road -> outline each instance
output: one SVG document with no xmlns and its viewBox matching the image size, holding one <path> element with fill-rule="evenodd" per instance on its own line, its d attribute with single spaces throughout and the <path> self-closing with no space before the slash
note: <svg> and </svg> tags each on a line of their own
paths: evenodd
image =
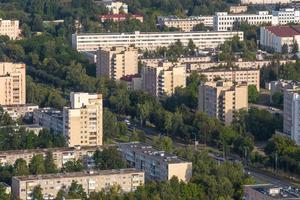
<svg viewBox="0 0 300 200">
<path fill-rule="evenodd" d="M 255 108 L 262 110 L 265 110 L 271 113 L 272 114 L 281 114 L 282 116 L 283 112 L 283 111 L 277 108 L 272 107 L 263 105 L 253 104 L 249 104 L 250 107 Z"/>
</svg>

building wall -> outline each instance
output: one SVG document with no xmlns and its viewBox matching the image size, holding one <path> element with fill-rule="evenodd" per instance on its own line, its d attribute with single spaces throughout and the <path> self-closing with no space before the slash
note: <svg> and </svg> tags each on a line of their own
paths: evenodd
<svg viewBox="0 0 300 200">
<path fill-rule="evenodd" d="M 241 109 L 248 109 L 248 89 L 247 84 L 241 83 L 243 84 L 234 85 L 233 82 L 227 81 L 228 82 L 222 81 L 218 81 L 216 82 L 208 82 L 199 86 L 198 103 L 198 109 L 202 112 L 206 113 L 209 117 L 216 118 L 226 125 L 228 125 L 232 122 L 234 115 L 234 111 Z"/>
<path fill-rule="evenodd" d="M 6 35 L 11 39 L 18 39 L 20 37 L 21 31 L 19 28 L 19 21 L 17 20 L 4 20 L 0 19 L 0 35 Z"/>
<path fill-rule="evenodd" d="M 33 116 L 33 111 L 39 108 L 39 106 L 37 105 L 30 104 L 26 104 L 24 105 L 18 105 L 6 106 L 2 106 L 4 111 L 8 113 L 13 120 L 17 120 L 18 118 L 26 116 L 31 117 Z"/>
<path fill-rule="evenodd" d="M 130 192 L 135 190 L 139 186 L 144 185 L 144 173 L 133 169 L 121 169 L 117 170 L 109 170 L 99 171 L 87 173 L 79 172 L 75 173 L 57 174 L 51 174 L 36 176 L 32 176 L 12 177 L 12 194 L 13 198 L 19 198 L 23 200 L 27 199 L 30 195 L 35 187 L 39 185 L 42 189 L 44 199 L 52 199 L 56 197 L 57 193 L 60 189 L 64 187 L 68 188 L 72 184 L 73 180 L 82 185 L 84 190 L 88 194 L 91 192 L 100 192 L 101 190 L 108 191 L 111 187 L 116 186 L 120 186 L 122 192 Z"/>
<path fill-rule="evenodd" d="M 283 4 L 287 4 L 293 2 L 293 0 L 282 0 L 284 1 L 278 0 L 241 0 L 241 4 L 247 5 L 248 4 L 279 4 L 279 3 Z"/>
<path fill-rule="evenodd" d="M 63 114 L 63 130 L 64 134 L 68 140 L 68 145 L 71 147 L 79 145 L 80 146 L 91 146 L 102 145 L 103 141 L 103 115 L 102 94 L 77 93 L 71 92 L 70 97 L 71 103 L 71 107 L 64 107 Z"/>
<path fill-rule="evenodd" d="M 48 152 L 52 152 L 53 158 L 55 164 L 58 168 L 62 168 L 65 163 L 72 160 L 76 160 L 81 159 L 87 163 L 85 164 L 89 164 L 91 162 L 92 156 L 97 149 L 102 149 L 100 148 L 95 146 L 93 147 L 86 147 L 78 148 L 80 147 L 72 148 L 51 148 L 47 149 L 25 150 L 21 150 L 1 151 L 0 154 L 0 164 L 1 166 L 10 165 L 14 165 L 15 161 L 18 159 L 23 159 L 29 164 L 33 156 L 41 154 L 45 157 L 46 156 Z"/>
<path fill-rule="evenodd" d="M 168 166 L 168 179 L 170 180 L 173 176 L 178 178 L 180 180 L 185 180 L 186 182 L 190 180 L 192 176 L 192 163 L 187 163 L 189 164 L 183 163 L 170 163 Z"/>
<path fill-rule="evenodd" d="M 25 64 L 17 63 L 13 63 L 3 62 L 1 63 L 0 64 L 0 86 L 1 90 L 0 95 L 0 105 L 16 105 L 25 104 L 26 102 L 26 68 Z"/>
<path fill-rule="evenodd" d="M 138 53 L 137 49 L 131 47 L 127 48 L 120 47 L 118 48 L 111 48 L 99 49 L 97 52 L 97 66 L 96 70 L 97 76 L 106 76 L 112 79 L 117 80 L 125 76 L 130 75 L 138 74 Z"/>
<path fill-rule="evenodd" d="M 190 40 L 193 40 L 194 44 L 200 49 L 211 48 L 215 48 L 222 44 L 226 41 L 231 39 L 235 36 L 238 36 L 243 41 L 243 32 L 239 31 L 221 32 L 216 31 L 204 32 L 162 32 L 164 33 L 158 32 L 144 33 L 137 31 L 133 33 L 126 33 L 92 34 L 88 33 L 82 34 L 72 34 L 72 46 L 78 51 L 96 51 L 100 48 L 123 47 L 127 47 L 133 45 L 137 48 L 145 50 L 155 50 L 159 47 L 167 47 L 171 44 L 175 43 L 176 41 L 180 40 L 184 46 L 187 46 Z"/>
<path fill-rule="evenodd" d="M 33 112 L 33 123 L 41 126 L 44 128 L 51 130 L 55 133 L 59 133 L 59 134 L 63 133 L 63 123 L 62 112 L 59 110 L 58 110 L 51 108 L 43 108 L 39 109 L 35 109 Z"/>
<path fill-rule="evenodd" d="M 122 12 L 127 14 L 128 12 L 128 5 L 122 2 L 118 1 L 113 1 L 106 3 L 106 7 L 109 11 L 110 13 L 114 14 L 118 14 L 122 13 Z"/>
</svg>

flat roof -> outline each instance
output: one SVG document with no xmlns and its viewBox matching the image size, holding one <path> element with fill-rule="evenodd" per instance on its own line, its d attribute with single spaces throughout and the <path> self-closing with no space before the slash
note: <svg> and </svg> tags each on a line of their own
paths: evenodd
<svg viewBox="0 0 300 200">
<path fill-rule="evenodd" d="M 119 148 L 122 149 L 130 149 L 135 152 L 137 152 L 140 154 L 142 154 L 148 157 L 150 157 L 154 160 L 159 160 L 165 162 L 174 164 L 177 163 L 192 163 L 179 157 L 173 154 L 168 153 L 164 151 L 160 151 L 156 149 L 155 149 L 150 145 L 145 144 L 138 142 L 131 142 L 129 143 L 119 143 Z"/>
<path fill-rule="evenodd" d="M 22 181 L 40 180 L 49 179 L 53 179 L 72 178 L 81 177 L 90 176 L 88 177 L 103 175 L 112 175 L 119 174 L 138 173 L 144 173 L 140 170 L 137 170 L 133 168 L 127 168 L 123 169 L 119 169 L 105 170 L 87 171 L 79 172 L 66 173 L 46 174 L 37 175 L 21 176 L 17 176 L 12 178 Z"/>
<path fill-rule="evenodd" d="M 300 200 L 300 191 L 298 188 L 286 187 L 281 187 L 271 184 L 260 184 L 256 185 L 248 185 L 245 187 L 250 187 L 254 190 L 265 195 L 273 198 L 274 199 L 284 199 L 288 200 L 291 199 L 296 200 Z M 271 190 L 276 190 L 279 192 L 271 192 Z"/>
</svg>

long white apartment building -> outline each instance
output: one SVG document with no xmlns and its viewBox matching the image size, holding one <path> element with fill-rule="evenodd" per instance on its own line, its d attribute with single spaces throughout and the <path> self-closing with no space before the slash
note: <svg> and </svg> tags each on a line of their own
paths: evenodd
<svg viewBox="0 0 300 200">
<path fill-rule="evenodd" d="M 283 25 L 291 23 L 299 23 L 300 21 L 300 10 L 296 10 L 293 8 L 282 8 L 284 9 L 274 10 L 270 13 L 267 11 L 259 11 L 255 14 L 230 14 L 226 12 L 216 12 L 216 13 L 213 19 L 213 26 L 215 31 L 226 31 L 233 30 L 235 26 L 236 27 L 238 28 L 239 24 L 244 22 L 249 24 L 252 25 L 260 25 L 264 24 L 277 25 Z"/>
<path fill-rule="evenodd" d="M 231 39 L 236 36 L 243 40 L 243 31 L 226 31 L 194 32 L 141 32 L 137 31 L 132 33 L 90 33 L 76 34 L 76 33 L 72 35 L 72 45 L 76 50 L 80 52 L 85 51 L 95 52 L 100 48 L 123 47 L 134 46 L 140 49 L 156 50 L 159 47 L 167 47 L 172 44 L 179 40 L 184 46 L 188 45 L 189 41 L 192 40 L 196 46 L 196 47 L 200 49 L 215 48 L 222 44 L 226 41 Z"/>
<path fill-rule="evenodd" d="M 0 35 L 5 35 L 9 37 L 11 39 L 18 39 L 21 33 L 21 31 L 19 27 L 19 21 L 17 20 L 6 20 L 0 19 Z"/>
<path fill-rule="evenodd" d="M 295 141 L 297 145 L 300 145 L 300 88 L 298 87 L 291 89 L 286 89 L 284 92 L 284 100 L 283 121 L 283 132 L 288 135 L 291 139 Z"/>
<path fill-rule="evenodd" d="M 192 31 L 195 26 L 199 24 L 203 24 L 204 26 L 211 27 L 213 26 L 213 16 L 192 16 L 185 18 L 180 18 L 176 16 L 159 16 L 158 18 L 158 22 L 161 27 L 165 26 L 170 28 L 172 27 L 181 29 L 182 31 L 187 32 Z"/>
<path fill-rule="evenodd" d="M 241 0 L 241 4 L 243 5 L 254 4 L 288 4 L 294 2 L 294 0 Z"/>
</svg>

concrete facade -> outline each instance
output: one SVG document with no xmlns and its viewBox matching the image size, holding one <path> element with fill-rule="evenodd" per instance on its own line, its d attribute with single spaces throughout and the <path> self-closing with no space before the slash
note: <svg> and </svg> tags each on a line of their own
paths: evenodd
<svg viewBox="0 0 300 200">
<path fill-rule="evenodd" d="M 7 105 L 15 105 L 26 104 L 26 68 L 25 64 L 19 63 L 1 62 L 0 65 L 0 86 L 1 90 L 0 95 L 0 105 L 4 106 Z"/>
<path fill-rule="evenodd" d="M 12 177 L 12 195 L 14 199 L 19 198 L 22 200 L 31 200 L 31 195 L 34 188 L 39 185 L 42 189 L 43 196 L 44 200 L 53 199 L 56 197 L 58 191 L 62 188 L 66 188 L 70 187 L 73 181 L 75 181 L 83 186 L 83 188 L 88 195 L 92 192 L 108 191 L 111 187 L 116 186 L 120 186 L 122 192 L 130 192 L 136 190 L 137 187 L 144 185 L 144 172 L 139 171 L 134 169 L 118 169 L 114 170 L 105 170 L 99 171 L 79 172 L 69 173 L 53 174 L 49 174 L 26 176 Z"/>
<path fill-rule="evenodd" d="M 131 75 L 138 74 L 138 51 L 136 48 L 130 47 L 126 48 L 120 47 L 113 47 L 115 48 L 111 48 L 99 49 L 97 52 L 96 75 L 99 76 L 105 76 L 110 78 L 114 80 L 120 80 L 121 77 Z"/>
<path fill-rule="evenodd" d="M 19 27 L 19 21 L 17 20 L 6 20 L 0 19 L 0 35 L 5 35 L 9 37 L 10 39 L 14 40 L 19 38 L 21 33 L 21 31 Z"/>
<path fill-rule="evenodd" d="M 100 94 L 76 93 L 72 92 L 70 94 L 71 107 L 64 107 L 63 112 L 63 132 L 67 139 L 69 147 L 78 146 L 95 146 L 102 145 L 103 141 L 103 114 L 102 95 Z"/>
<path fill-rule="evenodd" d="M 63 132 L 63 116 L 61 111 L 53 108 L 47 107 L 45 108 L 35 109 L 33 112 L 33 123 L 36 124 L 37 124 L 46 129 L 52 130 L 55 133 L 62 134 Z"/>
<path fill-rule="evenodd" d="M 230 125 L 234 117 L 234 111 L 237 111 L 241 109 L 248 109 L 248 87 L 246 83 L 236 85 L 232 82 L 219 81 L 215 82 L 208 82 L 203 84 L 199 86 L 198 101 L 198 107 L 199 111 L 206 113 L 210 117 L 219 119 L 222 123 L 226 125 Z"/>
<path fill-rule="evenodd" d="M 185 182 L 189 181 L 192 175 L 192 163 L 185 160 L 181 159 L 174 155 L 167 153 L 163 151 L 159 151 L 155 149 L 151 146 L 141 143 L 137 142 L 132 142 L 130 143 L 119 143 L 119 149 L 124 159 L 127 160 L 128 164 L 136 169 L 144 171 L 146 179 L 151 180 L 156 180 L 163 181 L 171 179 L 174 176 L 181 180 Z"/>
</svg>

